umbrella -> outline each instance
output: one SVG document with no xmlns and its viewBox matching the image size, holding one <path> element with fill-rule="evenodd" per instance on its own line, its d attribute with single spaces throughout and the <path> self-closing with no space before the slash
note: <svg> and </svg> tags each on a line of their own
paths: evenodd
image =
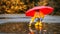
<svg viewBox="0 0 60 34">
<path fill-rule="evenodd" d="M 37 9 L 38 11 L 39 9 L 40 14 L 41 12 L 45 15 L 52 13 L 54 9 L 52 7 L 48 6 L 37 6 L 33 8 L 28 10 L 26 13 L 26 16 L 34 16 L 34 15 Z"/>
</svg>

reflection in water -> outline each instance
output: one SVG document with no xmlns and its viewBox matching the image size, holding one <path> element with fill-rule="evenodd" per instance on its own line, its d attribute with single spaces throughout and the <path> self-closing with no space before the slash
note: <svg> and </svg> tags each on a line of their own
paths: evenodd
<svg viewBox="0 0 60 34">
<path fill-rule="evenodd" d="M 28 23 L 20 23 L 22 22 L 16 23 L 11 22 L 13 23 L 11 23 L 7 22 L 9 23 L 1 24 L 0 25 L 0 33 L 14 33 L 19 34 L 17 33 L 22 34 L 31 34 L 32 31 L 33 34 L 37 34 L 39 32 L 41 32 L 35 28 L 37 27 L 33 27 L 36 25 L 32 24 L 32 27 L 28 27 Z M 49 23 L 51 24 L 45 23 L 45 26 L 44 23 L 42 23 L 43 25 L 43 31 L 42 29 L 43 33 L 44 34 L 60 34 L 60 23 Z"/>
<path fill-rule="evenodd" d="M 30 27 L 29 28 L 30 33 L 28 34 L 60 34 L 59 31 L 60 33 L 60 31 L 57 30 L 60 30 L 60 29 L 56 29 L 57 26 L 59 28 L 60 28 L 60 24 L 59 27 L 57 25 L 59 24 L 55 23 L 50 23 L 52 24 L 44 23 L 40 23 L 40 25 L 36 25 L 37 23 L 35 25 L 35 29 L 34 29 Z M 41 27 L 41 25 L 42 25 L 42 26 Z M 55 30 L 56 30 L 56 31 L 55 32 Z"/>
<path fill-rule="evenodd" d="M 34 34 L 34 31 L 30 28 L 32 27 L 29 27 L 30 33 L 28 34 Z"/>
<path fill-rule="evenodd" d="M 42 30 L 43 25 L 42 27 L 42 22 L 36 22 L 35 26 L 35 30 L 32 30 L 31 26 L 30 28 L 29 26 L 30 34 L 43 34 L 43 28 Z"/>
</svg>

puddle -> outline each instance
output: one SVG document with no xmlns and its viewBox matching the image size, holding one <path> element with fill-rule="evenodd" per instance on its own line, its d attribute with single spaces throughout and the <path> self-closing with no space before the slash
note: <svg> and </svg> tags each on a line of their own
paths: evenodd
<svg viewBox="0 0 60 34">
<path fill-rule="evenodd" d="M 4 34 L 8 33 L 6 34 L 60 34 L 59 31 L 60 33 L 60 23 L 49 23 L 51 24 L 46 23 L 44 24 L 43 22 L 43 25 L 42 30 L 37 30 L 34 25 L 34 24 L 31 25 L 33 26 L 29 28 L 28 25 L 30 24 L 26 23 L 18 22 L 19 23 L 15 22 L 17 23 L 10 22 L 12 23 L 8 23 L 0 24 L 0 33 Z"/>
</svg>

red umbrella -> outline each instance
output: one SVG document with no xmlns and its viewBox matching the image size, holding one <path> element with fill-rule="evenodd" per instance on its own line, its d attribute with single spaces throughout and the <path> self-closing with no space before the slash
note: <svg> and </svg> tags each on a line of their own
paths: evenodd
<svg viewBox="0 0 60 34">
<path fill-rule="evenodd" d="M 41 12 L 45 15 L 52 13 L 54 9 L 52 7 L 46 6 L 39 6 L 35 7 L 31 9 L 30 9 L 26 12 L 26 16 L 34 16 L 34 15 L 36 11 L 36 10 L 40 10 L 38 11 Z"/>
</svg>

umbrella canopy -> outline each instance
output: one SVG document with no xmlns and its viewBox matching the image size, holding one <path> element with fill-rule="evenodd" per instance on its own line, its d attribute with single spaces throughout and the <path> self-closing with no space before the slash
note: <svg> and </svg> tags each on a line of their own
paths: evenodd
<svg viewBox="0 0 60 34">
<path fill-rule="evenodd" d="M 38 6 L 36 7 L 35 7 L 31 9 L 30 9 L 26 12 L 26 16 L 34 16 L 34 15 L 37 9 L 38 11 L 39 9 L 39 13 L 41 13 L 41 12 L 45 15 L 52 13 L 54 9 L 52 7 L 46 6 Z"/>
</svg>

